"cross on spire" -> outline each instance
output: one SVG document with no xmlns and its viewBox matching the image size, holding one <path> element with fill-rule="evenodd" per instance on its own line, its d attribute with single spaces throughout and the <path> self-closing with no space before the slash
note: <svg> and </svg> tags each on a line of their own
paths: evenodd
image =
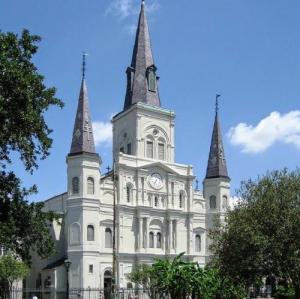
<svg viewBox="0 0 300 299">
<path fill-rule="evenodd" d="M 219 110 L 219 97 L 221 97 L 221 95 L 220 94 L 216 94 L 216 97 L 215 108 L 217 114 Z"/>
<path fill-rule="evenodd" d="M 89 108 L 87 89 L 86 81 L 85 79 L 86 63 L 85 59 L 87 55 L 84 51 L 82 57 L 82 79 L 79 96 L 76 116 L 74 125 L 72 142 L 71 144 L 70 155 L 75 155 L 83 153 L 90 153 L 95 154 L 95 147 L 93 135 L 92 124 Z"/>
<path fill-rule="evenodd" d="M 216 94 L 216 101 L 215 106 L 216 111 L 211 142 L 210 151 L 209 155 L 206 175 L 206 179 L 213 178 L 219 178 L 221 177 L 229 179 L 227 169 L 223 146 L 221 130 L 218 112 L 219 108 L 219 97 L 222 95 Z"/>
<path fill-rule="evenodd" d="M 82 57 L 82 76 L 83 80 L 85 78 L 86 66 L 86 56 L 89 55 L 85 52 L 83 52 Z"/>
</svg>

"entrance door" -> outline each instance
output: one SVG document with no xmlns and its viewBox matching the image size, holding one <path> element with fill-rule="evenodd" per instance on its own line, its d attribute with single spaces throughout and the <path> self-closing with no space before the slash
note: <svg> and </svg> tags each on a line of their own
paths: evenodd
<svg viewBox="0 0 300 299">
<path fill-rule="evenodd" d="M 104 272 L 104 295 L 105 299 L 110 299 L 111 289 L 112 291 L 112 275 L 111 271 L 108 270 Z"/>
</svg>

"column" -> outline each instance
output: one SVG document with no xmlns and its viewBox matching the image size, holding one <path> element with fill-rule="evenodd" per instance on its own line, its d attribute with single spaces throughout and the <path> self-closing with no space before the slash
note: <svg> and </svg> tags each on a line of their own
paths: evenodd
<svg viewBox="0 0 300 299">
<path fill-rule="evenodd" d="M 174 220 L 174 245 L 175 253 L 178 252 L 177 245 L 177 240 L 178 236 L 177 238 L 178 232 L 178 220 Z"/>
<path fill-rule="evenodd" d="M 148 248 L 149 230 L 148 228 L 149 224 L 149 217 L 145 217 L 145 243 L 144 245 L 146 252 Z"/>
<path fill-rule="evenodd" d="M 138 248 L 141 250 L 143 246 L 143 219 L 144 218 L 140 217 L 138 222 L 139 222 L 139 244 Z"/>
<path fill-rule="evenodd" d="M 172 247 L 173 249 L 172 238 L 172 221 L 173 220 L 169 219 L 169 251 L 171 254 Z"/>
</svg>

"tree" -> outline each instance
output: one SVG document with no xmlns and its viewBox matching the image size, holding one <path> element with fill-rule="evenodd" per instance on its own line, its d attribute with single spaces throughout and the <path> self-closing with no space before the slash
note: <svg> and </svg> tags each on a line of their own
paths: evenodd
<svg viewBox="0 0 300 299">
<path fill-rule="evenodd" d="M 191 298 L 208 299 L 240 299 L 245 297 L 245 288 L 241 285 L 236 285 L 228 278 L 221 275 L 219 270 L 212 268 L 201 268 L 197 263 L 183 260 L 183 252 L 172 260 L 168 259 L 157 259 L 152 266 L 140 264 L 128 275 L 128 279 L 133 282 L 142 285 L 145 290 L 147 290 L 150 297 L 154 299 L 157 292 L 160 296 L 169 295 L 173 299 L 185 299 L 191 296 Z"/>
<path fill-rule="evenodd" d="M 155 290 L 156 278 L 153 274 L 151 266 L 146 264 L 138 264 L 132 271 L 132 272 L 127 275 L 128 280 L 143 287 L 143 290 L 147 291 L 149 297 L 152 298 L 155 294 Z"/>
<path fill-rule="evenodd" d="M 16 281 L 25 278 L 27 275 L 29 270 L 27 266 L 22 262 L 16 259 L 12 256 L 11 255 L 8 255 L 0 257 L 0 278 L 4 284 L 8 284 L 9 289 L 8 287 L 9 292 L 8 292 L 4 289 L 1 293 L 4 295 L 3 298 L 9 298 L 9 293 L 11 292 L 13 284 Z"/>
<path fill-rule="evenodd" d="M 237 282 L 242 282 L 248 285 L 259 283 L 263 277 L 273 276 L 283 280 L 292 282 L 295 290 L 295 298 L 300 299 L 300 176 L 300 170 L 291 171 L 285 170 L 271 172 L 255 180 L 243 181 L 238 194 L 242 200 L 233 211 L 229 212 L 224 226 L 219 225 L 210 233 L 214 243 L 211 248 L 215 256 L 214 263 L 220 268 L 222 272 Z"/>
<path fill-rule="evenodd" d="M 8 169 L 12 161 L 12 154 L 18 152 L 26 170 L 32 173 L 34 169 L 38 168 L 38 159 L 44 159 L 48 156 L 52 141 L 50 137 L 51 130 L 47 125 L 44 118 L 44 113 L 52 106 L 62 107 L 63 103 L 55 97 L 56 88 L 47 88 L 44 84 L 44 78 L 38 71 L 32 60 L 33 55 L 38 51 L 37 43 L 41 40 L 39 36 L 31 35 L 28 30 L 24 30 L 20 37 L 13 33 L 0 33 L 0 157 L 0 244 L 15 254 L 28 264 L 30 264 L 31 258 L 30 251 L 35 250 L 42 258 L 51 254 L 55 251 L 48 227 L 48 222 L 57 217 L 52 213 L 43 213 L 43 203 L 28 203 L 27 197 L 38 190 L 35 185 L 27 190 L 21 187 L 21 182 L 17 175 Z"/>
</svg>

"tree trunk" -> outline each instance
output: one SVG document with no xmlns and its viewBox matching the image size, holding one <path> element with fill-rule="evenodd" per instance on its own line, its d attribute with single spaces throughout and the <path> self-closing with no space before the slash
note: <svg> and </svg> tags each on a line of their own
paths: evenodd
<svg viewBox="0 0 300 299">
<path fill-rule="evenodd" d="M 300 285 L 296 285 L 294 286 L 295 292 L 295 299 L 300 299 Z"/>
</svg>

